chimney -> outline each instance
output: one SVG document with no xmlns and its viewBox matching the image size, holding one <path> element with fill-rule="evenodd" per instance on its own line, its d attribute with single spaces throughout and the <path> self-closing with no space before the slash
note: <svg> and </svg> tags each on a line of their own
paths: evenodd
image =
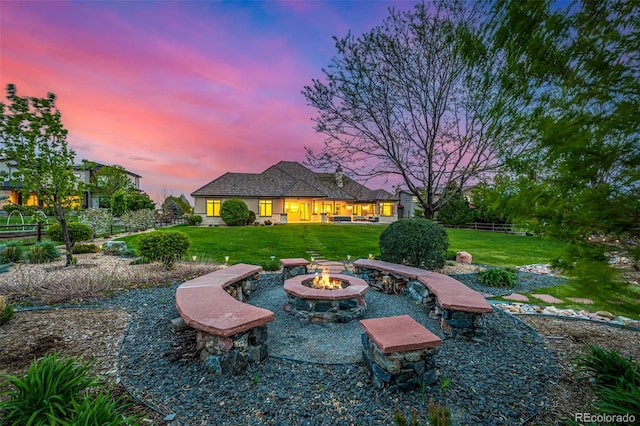
<svg viewBox="0 0 640 426">
<path fill-rule="evenodd" d="M 336 185 L 340 188 L 342 188 L 344 183 L 343 180 L 343 175 L 342 168 L 339 166 L 338 166 L 335 173 L 335 177 Z"/>
</svg>

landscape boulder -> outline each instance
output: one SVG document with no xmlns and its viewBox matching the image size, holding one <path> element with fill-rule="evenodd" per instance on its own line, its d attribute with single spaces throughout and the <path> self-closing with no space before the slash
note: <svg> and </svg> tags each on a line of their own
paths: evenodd
<svg viewBox="0 0 640 426">
<path fill-rule="evenodd" d="M 456 263 L 460 263 L 471 264 L 472 262 L 472 256 L 471 254 L 467 252 L 461 251 L 462 252 L 457 252 L 456 257 Z"/>
<path fill-rule="evenodd" d="M 103 244 L 102 249 L 103 253 L 107 255 L 112 255 L 119 256 L 123 254 L 127 250 L 127 246 L 126 242 L 122 241 L 108 241 Z"/>
</svg>

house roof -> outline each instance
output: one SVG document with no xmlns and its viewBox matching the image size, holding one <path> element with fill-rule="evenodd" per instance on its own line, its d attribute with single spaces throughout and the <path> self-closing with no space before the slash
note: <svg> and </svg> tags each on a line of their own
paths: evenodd
<svg viewBox="0 0 640 426">
<path fill-rule="evenodd" d="M 393 195 L 382 189 L 372 190 L 345 176 L 342 179 L 342 187 L 338 186 L 335 174 L 329 173 L 316 173 L 297 162 L 289 161 L 281 161 L 258 174 L 244 173 L 226 173 L 193 192 L 192 197 L 246 197 L 250 198 L 265 197 L 302 197 L 336 199 L 346 199 L 362 201 L 395 200 Z"/>
</svg>

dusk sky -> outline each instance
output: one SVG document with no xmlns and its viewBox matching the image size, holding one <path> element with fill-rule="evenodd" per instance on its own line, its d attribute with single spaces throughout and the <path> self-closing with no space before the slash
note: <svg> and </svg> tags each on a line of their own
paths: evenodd
<svg viewBox="0 0 640 426">
<path fill-rule="evenodd" d="M 225 172 L 260 172 L 281 160 L 304 161 L 306 146 L 320 148 L 323 136 L 315 133 L 311 119 L 316 113 L 306 102 L 300 91 L 315 78 L 322 78 L 322 70 L 336 53 L 332 36 L 344 37 L 349 30 L 358 35 L 383 22 L 390 6 L 403 10 L 412 8 L 415 1 L 257 1 L 253 2 L 165 1 L 0 1 L 0 82 L 4 102 L 8 83 L 16 83 L 19 95 L 44 97 L 48 91 L 56 94 L 64 125 L 69 131 L 68 144 L 76 153 L 76 163 L 84 158 L 105 164 L 118 164 L 142 176 L 141 186 L 156 202 L 164 195 L 187 195 Z"/>
</svg>

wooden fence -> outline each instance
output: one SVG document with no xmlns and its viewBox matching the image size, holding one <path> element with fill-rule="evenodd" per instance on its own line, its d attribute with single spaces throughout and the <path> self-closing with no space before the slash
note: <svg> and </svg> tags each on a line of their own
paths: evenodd
<svg viewBox="0 0 640 426">
<path fill-rule="evenodd" d="M 505 223 L 480 223 L 475 222 L 462 225 L 448 225 L 442 224 L 445 228 L 465 229 L 469 229 L 490 232 L 503 233 L 507 233 L 521 235 L 528 235 L 526 228 L 513 224 Z"/>
</svg>

